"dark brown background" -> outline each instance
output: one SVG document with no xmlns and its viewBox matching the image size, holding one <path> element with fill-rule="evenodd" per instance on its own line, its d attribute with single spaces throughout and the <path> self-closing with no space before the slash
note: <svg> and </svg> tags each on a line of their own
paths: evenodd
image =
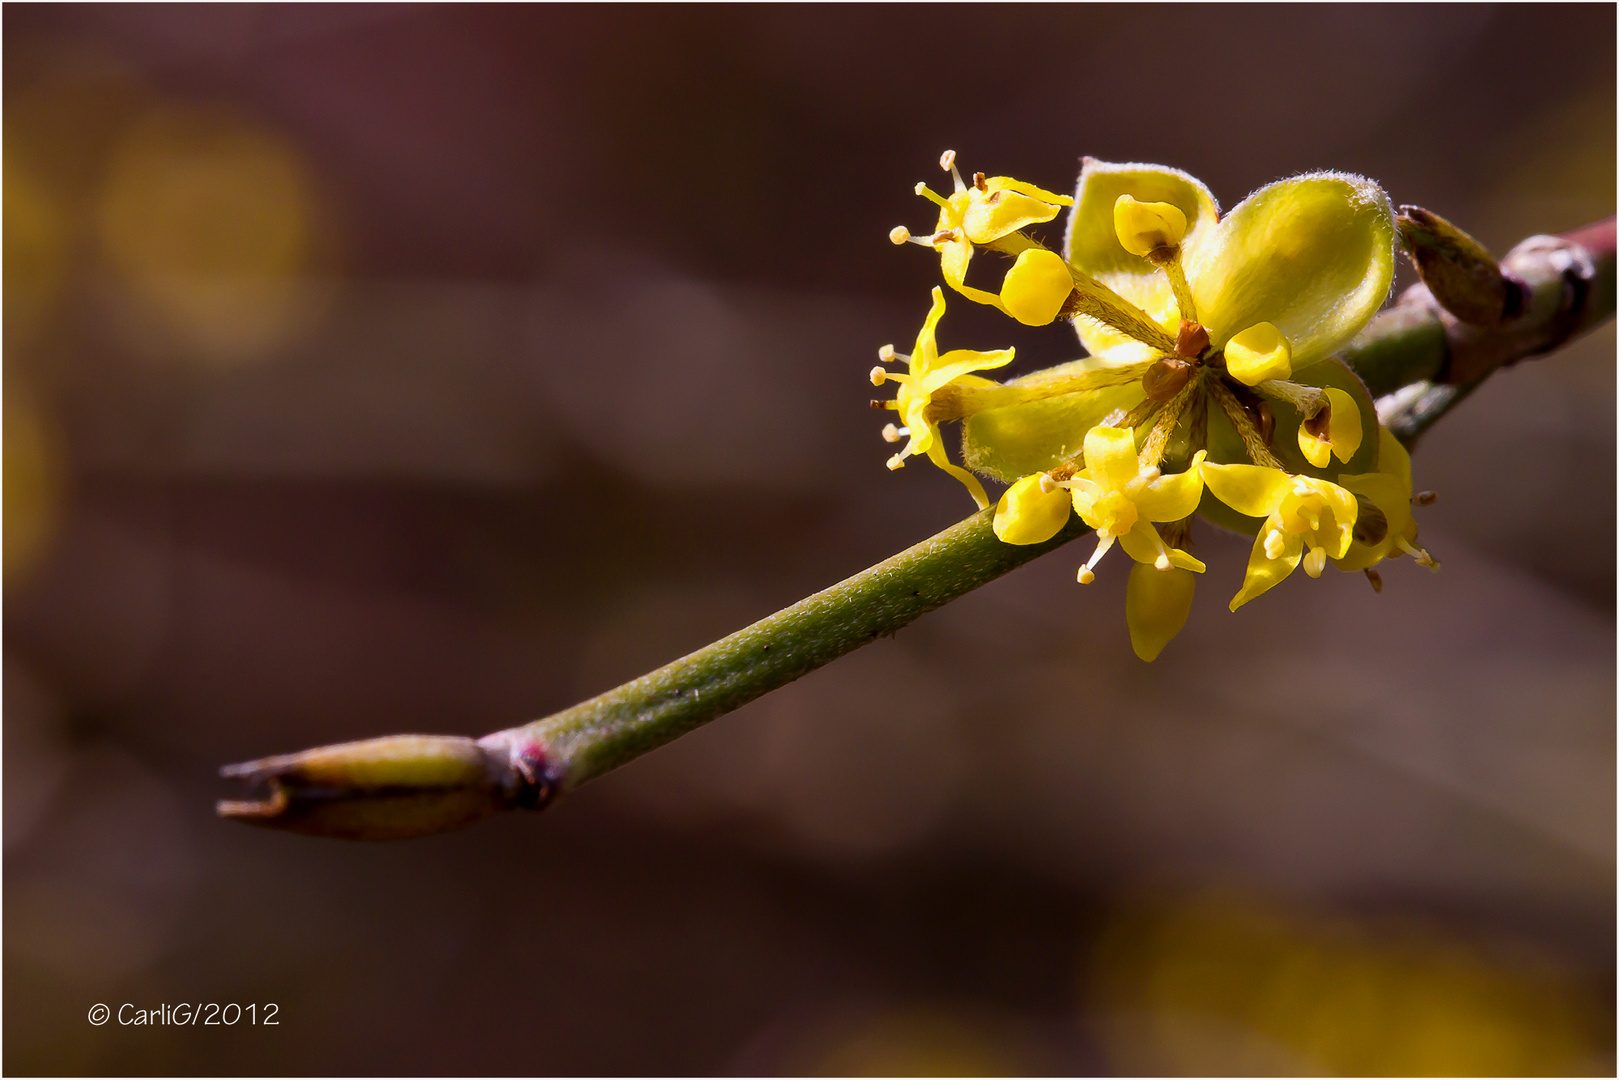
<svg viewBox="0 0 1619 1080">
<path fill-rule="evenodd" d="M 1229 615 L 1248 542 L 1203 535 L 1208 572 L 1189 628 L 1151 668 L 1131 656 L 1121 614 L 1125 559 L 1115 555 L 1088 590 L 1072 584 L 1084 540 L 588 788 L 549 812 L 397 846 L 358 846 L 252 831 L 212 817 L 220 763 L 393 731 L 487 732 L 561 707 L 683 653 L 929 534 L 971 509 L 958 485 L 924 465 L 890 475 L 864 378 L 879 345 L 913 338 L 937 261 L 884 235 L 933 220 L 911 189 L 949 145 L 967 167 L 1065 189 L 1081 156 L 1166 162 L 1201 176 L 1227 206 L 1268 180 L 1318 167 L 1358 171 L 1468 227 L 1496 250 L 1614 212 L 1614 10 L 1610 7 L 107 7 L 38 5 L 5 9 L 5 1071 L 50 1073 L 1371 1072 L 1609 1072 L 1614 1068 L 1614 338 L 1611 326 L 1565 354 L 1502 374 L 1433 433 L 1415 457 L 1417 485 L 1443 497 L 1419 519 L 1442 574 L 1391 563 L 1380 598 L 1356 574 L 1297 580 Z M 92 1004 L 278 1003 L 277 1028 L 91 1027 Z M 958 301 L 943 328 L 945 347 L 1018 347 L 1018 372 L 1076 355 L 1062 328 L 1031 331 Z"/>
</svg>

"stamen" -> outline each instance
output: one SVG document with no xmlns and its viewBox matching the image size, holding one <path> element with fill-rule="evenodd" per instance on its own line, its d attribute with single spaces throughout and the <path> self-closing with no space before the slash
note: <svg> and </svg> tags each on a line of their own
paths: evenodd
<svg viewBox="0 0 1619 1080">
<path fill-rule="evenodd" d="M 882 429 L 881 434 L 884 440 L 890 443 L 896 443 L 910 435 L 910 429 L 906 427 L 897 427 L 894 423 L 889 423 Z"/>
<path fill-rule="evenodd" d="M 1182 319 L 1195 322 L 1197 318 L 1195 303 L 1180 261 L 1180 246 L 1170 248 L 1157 248 L 1147 258 L 1167 275 Z"/>
<path fill-rule="evenodd" d="M 1375 593 L 1380 595 L 1383 590 L 1383 581 L 1381 575 L 1375 570 L 1367 567 L 1364 572 Z"/>
<path fill-rule="evenodd" d="M 1098 544 L 1091 557 L 1078 571 L 1077 579 L 1080 584 L 1091 584 L 1095 579 L 1093 569 L 1096 564 L 1111 547 L 1115 540 L 1114 535 L 1106 530 L 1097 530 Z"/>
<path fill-rule="evenodd" d="M 889 374 L 885 369 L 879 366 L 874 366 L 869 373 L 870 379 L 874 386 L 882 386 L 887 381 Z"/>
<path fill-rule="evenodd" d="M 1440 564 L 1424 549 L 1413 546 L 1405 537 L 1401 537 L 1396 540 L 1397 545 L 1402 550 L 1411 555 L 1418 564 L 1436 572 L 1440 569 Z"/>
<path fill-rule="evenodd" d="M 949 204 L 945 198 L 932 191 L 924 182 L 919 182 L 914 189 L 916 194 L 924 197 L 934 202 L 941 207 L 948 208 Z"/>
<path fill-rule="evenodd" d="M 1264 541 L 1264 550 L 1268 558 L 1274 559 L 1279 558 L 1284 548 L 1285 541 L 1281 530 L 1273 528 L 1267 532 Z"/>
<path fill-rule="evenodd" d="M 973 186 L 981 192 L 987 192 L 987 185 L 985 173 L 980 172 L 974 174 L 973 182 Z"/>
<path fill-rule="evenodd" d="M 896 454 L 886 461 L 887 468 L 891 470 L 897 470 L 904 467 L 903 454 Z"/>
<path fill-rule="evenodd" d="M 892 344 L 885 344 L 879 348 L 878 352 L 879 360 L 884 363 L 892 362 L 896 355 L 895 350 Z"/>
<path fill-rule="evenodd" d="M 952 177 L 955 192 L 959 193 L 966 190 L 966 186 L 956 166 L 956 154 L 954 150 L 946 150 L 941 156 L 939 163 L 942 170 L 949 172 Z"/>
<path fill-rule="evenodd" d="M 1058 490 L 1058 484 L 1049 473 L 1042 473 L 1037 483 L 1037 485 L 1043 494 L 1050 494 Z"/>
<path fill-rule="evenodd" d="M 1437 502 L 1439 497 L 1437 491 L 1426 490 L 1416 494 L 1412 499 L 1413 503 L 1418 506 L 1429 506 Z"/>
<path fill-rule="evenodd" d="M 869 399 L 869 407 L 875 409 L 898 409 L 898 401 L 894 399 Z"/>
<path fill-rule="evenodd" d="M 1142 464 L 1155 471 L 1161 464 L 1170 439 L 1202 381 L 1198 380 L 1186 384 L 1164 407 L 1142 447 L 1140 458 Z"/>
</svg>

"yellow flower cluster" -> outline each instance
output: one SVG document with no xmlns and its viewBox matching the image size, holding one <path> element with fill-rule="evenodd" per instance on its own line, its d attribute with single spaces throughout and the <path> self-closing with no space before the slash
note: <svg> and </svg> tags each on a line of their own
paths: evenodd
<svg viewBox="0 0 1619 1080">
<path fill-rule="evenodd" d="M 939 163 L 954 181 L 950 196 L 917 186 L 940 209 L 934 231 L 924 238 L 897 227 L 889 238 L 933 248 L 940 256 L 943 279 L 954 292 L 1032 326 L 1070 320 L 1088 357 L 1001 384 L 975 373 L 1008 364 L 1013 350 L 937 352 L 935 336 L 946 305 L 939 287 L 911 357 L 880 349 L 881 360 L 908 362 L 906 372 L 873 369 L 873 383 L 898 382 L 897 398 L 873 404 L 898 410 L 905 426 L 887 425 L 885 438 L 909 442 L 888 464 L 922 454 L 962 482 L 982 508 L 990 502 L 975 472 L 1009 484 L 994 510 L 994 532 L 1006 544 L 1048 541 L 1076 514 L 1097 533 L 1098 547 L 1078 575 L 1084 584 L 1115 540 L 1133 560 L 1125 610 L 1133 648 L 1152 661 L 1185 624 L 1201 562 L 1187 552 L 1193 515 L 1256 536 L 1245 579 L 1230 605 L 1233 610 L 1279 583 L 1299 565 L 1316 578 L 1329 562 L 1343 570 L 1363 570 L 1380 591 L 1375 564 L 1405 552 L 1437 568 L 1415 541 L 1409 456 L 1377 419 L 1365 386 L 1335 355 L 1371 318 L 1390 292 L 1394 266 L 1395 222 L 1386 194 L 1369 179 L 1333 172 L 1308 174 L 1262 187 L 1223 216 L 1206 186 L 1177 169 L 1086 160 L 1072 199 L 1008 177 L 963 179 L 949 151 Z M 1012 257 L 997 292 L 967 282 L 973 255 L 981 248 Z M 1027 232 L 1051 221 L 1071 207 L 1060 255 Z M 964 468 L 948 461 L 939 424 L 961 420 Z"/>
</svg>

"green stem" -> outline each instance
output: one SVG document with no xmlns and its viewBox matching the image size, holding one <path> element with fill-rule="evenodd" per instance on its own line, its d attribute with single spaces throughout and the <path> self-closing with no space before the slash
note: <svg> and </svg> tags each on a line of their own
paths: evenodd
<svg viewBox="0 0 1619 1080">
<path fill-rule="evenodd" d="M 984 510 L 912 547 L 687 656 L 567 710 L 515 730 L 540 742 L 554 765 L 561 765 L 561 789 L 569 790 L 880 637 L 891 635 L 921 616 L 1090 531 L 1075 515 L 1057 536 L 1041 544 L 1017 546 L 998 541 L 991 528 L 993 510 Z"/>
</svg>

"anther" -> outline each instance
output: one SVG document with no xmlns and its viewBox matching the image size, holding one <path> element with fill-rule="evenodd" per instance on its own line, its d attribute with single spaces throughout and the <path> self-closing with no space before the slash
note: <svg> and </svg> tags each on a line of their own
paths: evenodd
<svg viewBox="0 0 1619 1080">
<path fill-rule="evenodd" d="M 897 470 L 904 467 L 903 456 L 899 453 L 887 460 L 886 465 L 889 470 Z"/>
<path fill-rule="evenodd" d="M 942 170 L 947 172 L 955 167 L 956 153 L 953 149 L 947 149 L 941 156 L 939 160 L 939 165 Z"/>
<path fill-rule="evenodd" d="M 1383 590 L 1383 581 L 1381 575 L 1375 570 L 1367 567 L 1364 572 L 1375 594 L 1380 594 Z"/>
<path fill-rule="evenodd" d="M 1264 539 L 1264 551 L 1268 558 L 1275 559 L 1279 557 L 1284 547 L 1284 538 L 1282 532 L 1274 528 L 1268 531 Z"/>
<path fill-rule="evenodd" d="M 925 241 L 926 245 L 931 246 L 954 241 L 960 238 L 959 230 L 953 228 L 938 231 Z"/>
<path fill-rule="evenodd" d="M 973 182 L 973 186 L 981 192 L 987 192 L 987 185 L 985 173 L 980 172 L 974 174 Z"/>
<path fill-rule="evenodd" d="M 1413 503 L 1418 506 L 1429 506 L 1438 501 L 1438 492 L 1430 490 L 1426 490 L 1416 494 L 1412 499 Z"/>
<path fill-rule="evenodd" d="M 901 441 L 901 439 L 909 435 L 909 429 L 897 427 L 894 423 L 889 423 L 882 429 L 881 434 L 884 440 L 890 443 L 895 443 Z"/>
<path fill-rule="evenodd" d="M 1079 570 L 1077 576 L 1078 583 L 1083 584 L 1089 584 L 1095 581 L 1095 577 L 1094 573 L 1089 566 L 1082 566 Z"/>
<path fill-rule="evenodd" d="M 901 245 L 911 240 L 912 235 L 906 226 L 896 226 L 890 231 L 889 236 L 890 241 L 896 245 Z"/>
<path fill-rule="evenodd" d="M 879 348 L 878 352 L 879 360 L 885 363 L 892 361 L 895 355 L 895 351 L 892 344 L 885 344 Z"/>
<path fill-rule="evenodd" d="M 888 373 L 881 366 L 875 366 L 871 369 L 870 376 L 871 381 L 874 386 L 880 386 L 884 384 L 887 379 Z"/>
<path fill-rule="evenodd" d="M 1168 555 L 1164 553 L 1160 553 L 1156 558 L 1154 562 L 1154 568 L 1160 571 L 1167 571 L 1170 567 L 1170 561 Z"/>
<path fill-rule="evenodd" d="M 898 402 L 893 399 L 869 399 L 869 407 L 873 409 L 898 409 Z"/>
<path fill-rule="evenodd" d="M 1143 390 L 1149 400 L 1167 402 L 1176 396 L 1190 379 L 1192 368 L 1184 359 L 1165 357 L 1152 365 L 1143 375 L 1141 381 Z"/>
<path fill-rule="evenodd" d="M 1058 484 L 1050 474 L 1043 473 L 1037 483 L 1041 492 L 1045 494 L 1051 494 L 1058 490 Z"/>
</svg>

